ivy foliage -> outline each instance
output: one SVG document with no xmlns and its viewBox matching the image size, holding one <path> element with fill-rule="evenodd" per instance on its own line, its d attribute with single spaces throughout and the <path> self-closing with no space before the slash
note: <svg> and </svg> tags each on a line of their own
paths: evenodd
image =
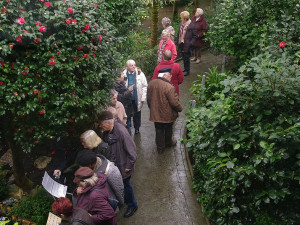
<svg viewBox="0 0 300 225">
<path fill-rule="evenodd" d="M 129 30 L 120 32 L 119 28 L 123 26 L 131 27 L 136 25 L 139 18 L 140 1 L 130 1 L 125 0 L 117 1 L 90 0 L 78 1 L 37 1 L 29 0 L 23 1 L 12 0 L 3 2 L 0 14 L 0 124 L 0 133 L 1 137 L 13 136 L 14 140 L 23 150 L 28 152 L 37 144 L 53 137 L 75 135 L 90 127 L 93 122 L 94 115 L 109 99 L 109 91 L 115 80 L 114 69 L 119 67 L 123 56 L 118 51 L 120 45 L 125 39 L 126 34 Z M 117 22 L 113 20 L 117 12 L 123 19 Z M 130 19 L 126 16 L 129 10 L 137 6 L 136 10 L 131 10 Z"/>
<path fill-rule="evenodd" d="M 204 213 L 217 224 L 298 224 L 300 217 L 298 210 L 300 206 L 300 155 L 299 151 L 300 139 L 300 78 L 299 55 L 286 54 L 290 50 L 273 46 L 266 49 L 265 53 L 251 59 L 248 64 L 241 67 L 238 75 L 221 73 L 215 70 L 211 70 L 207 80 L 206 87 L 202 86 L 200 79 L 193 86 L 191 90 L 197 99 L 198 104 L 196 108 L 191 108 L 188 113 L 187 128 L 189 132 L 186 142 L 189 151 L 193 152 L 195 157 L 194 174 L 195 172 L 194 188 L 200 192 L 199 200 L 204 207 Z"/>
</svg>

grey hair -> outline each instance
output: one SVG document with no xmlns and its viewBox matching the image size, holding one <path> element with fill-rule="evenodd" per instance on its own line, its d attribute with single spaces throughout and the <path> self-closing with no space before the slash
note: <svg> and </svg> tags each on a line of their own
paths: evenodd
<svg viewBox="0 0 300 225">
<path fill-rule="evenodd" d="M 196 11 L 199 11 L 200 15 L 203 15 L 204 13 L 203 9 L 199 8 L 197 8 Z"/>
<path fill-rule="evenodd" d="M 111 112 L 112 113 L 114 118 L 118 118 L 118 113 L 116 109 L 117 108 L 115 108 L 111 106 L 109 106 L 109 108 L 108 106 L 106 110 Z"/>
<path fill-rule="evenodd" d="M 172 56 L 172 52 L 169 50 L 165 50 L 163 53 L 163 59 L 167 61 L 171 60 Z"/>
<path fill-rule="evenodd" d="M 136 65 L 135 61 L 131 59 L 126 62 L 126 66 L 132 65 Z"/>
<path fill-rule="evenodd" d="M 97 183 L 99 179 L 96 173 L 94 173 L 93 176 L 89 177 L 90 178 L 84 179 L 85 180 L 79 182 L 79 186 L 83 187 L 84 188 L 88 187 L 89 186 L 95 186 Z"/>
<path fill-rule="evenodd" d="M 162 24 L 166 26 L 170 26 L 171 24 L 171 20 L 169 18 L 165 17 L 162 19 Z"/>
<path fill-rule="evenodd" d="M 118 92 L 114 89 L 113 88 L 110 92 L 111 96 L 118 95 Z"/>
<path fill-rule="evenodd" d="M 170 33 L 167 31 L 164 30 L 163 29 L 162 34 L 166 34 L 169 38 L 170 37 Z"/>
</svg>

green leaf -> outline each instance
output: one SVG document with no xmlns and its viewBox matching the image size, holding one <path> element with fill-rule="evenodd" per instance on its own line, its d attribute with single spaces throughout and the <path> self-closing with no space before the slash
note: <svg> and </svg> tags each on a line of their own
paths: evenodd
<svg viewBox="0 0 300 225">
<path fill-rule="evenodd" d="M 240 144 L 234 144 L 233 147 L 234 150 L 236 150 L 240 148 Z"/>
<path fill-rule="evenodd" d="M 230 161 L 229 160 L 226 164 L 227 168 L 233 168 L 234 167 L 234 163 Z"/>
<path fill-rule="evenodd" d="M 218 156 L 222 158 L 227 156 L 227 154 L 225 153 L 218 153 Z"/>
<path fill-rule="evenodd" d="M 264 141 L 260 141 L 259 144 L 262 148 L 267 149 L 268 144 L 266 144 L 268 143 Z"/>
</svg>

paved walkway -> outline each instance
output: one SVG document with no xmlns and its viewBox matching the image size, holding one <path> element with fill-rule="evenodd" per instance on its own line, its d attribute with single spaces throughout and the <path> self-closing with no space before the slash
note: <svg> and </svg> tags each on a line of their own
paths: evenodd
<svg viewBox="0 0 300 225">
<path fill-rule="evenodd" d="M 183 145 L 179 143 L 174 147 L 168 149 L 161 155 L 157 154 L 155 142 L 155 133 L 154 124 L 149 121 L 149 109 L 145 104 L 142 110 L 142 126 L 140 130 L 140 134 L 133 136 L 137 146 L 138 158 L 133 176 L 131 181 L 139 207 L 138 211 L 131 218 L 123 218 L 125 207 L 118 213 L 118 225 L 208 225 L 207 220 L 201 212 L 201 205 L 196 201 L 197 195 L 191 188 L 191 176 L 187 166 L 186 157 Z M 202 63 L 198 64 L 191 63 L 191 74 L 185 78 L 184 82 L 180 86 L 180 100 L 183 105 L 185 111 L 192 97 L 189 91 L 193 81 L 197 79 L 197 74 L 202 74 L 214 65 L 221 65 L 221 57 L 216 57 L 205 51 L 202 58 Z M 174 133 L 176 139 L 184 137 L 185 125 L 183 121 L 185 118 L 185 112 L 181 112 L 175 124 Z"/>
</svg>

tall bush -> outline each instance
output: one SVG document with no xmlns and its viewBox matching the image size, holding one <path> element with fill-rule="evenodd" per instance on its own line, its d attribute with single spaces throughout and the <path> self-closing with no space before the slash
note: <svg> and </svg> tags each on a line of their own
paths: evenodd
<svg viewBox="0 0 300 225">
<path fill-rule="evenodd" d="M 88 0 L 82 1 L 35 1 L 31 0 L 25 1 L 11 0 L 3 2 L 0 14 L 0 119 L 0 135 L 8 141 L 13 151 L 14 169 L 17 182 L 20 186 L 24 186 L 23 176 L 16 176 L 22 172 L 22 168 L 17 168 L 20 164 L 20 151 L 29 151 L 38 144 L 54 137 L 74 135 L 81 132 L 92 124 L 96 110 L 108 101 L 109 91 L 115 78 L 112 71 L 119 66 L 122 56 L 117 50 L 124 38 L 120 36 L 119 27 L 130 22 L 126 17 L 115 26 L 112 17 L 116 12 L 107 2 L 100 0 L 92 1 Z M 128 7 L 127 0 L 118 1 L 119 14 L 122 15 L 122 7 Z M 131 12 L 131 16 L 138 16 L 138 9 Z M 132 1 L 130 7 L 135 7 Z M 136 19 L 131 24 L 136 25 Z M 124 30 L 122 35 L 127 34 Z M 140 0 L 135 3 L 140 4 Z M 115 12 L 108 11 L 110 9 Z"/>
<path fill-rule="evenodd" d="M 275 41 L 279 41 L 283 39 L 287 42 L 299 42 L 300 30 L 299 23 L 300 7 L 298 1 L 292 0 L 217 0 L 214 12 L 209 18 L 209 30 L 206 36 L 208 38 L 211 47 L 220 52 L 237 57 L 238 59 L 237 64 L 242 65 L 244 61 L 251 58 L 255 54 L 263 52 L 259 45 L 264 38 L 266 46 Z"/>
<path fill-rule="evenodd" d="M 195 162 L 194 171 L 195 175 L 194 188 L 201 193 L 199 199 L 204 208 L 204 212 L 217 224 L 298 224 L 300 220 L 299 208 L 300 204 L 300 155 L 299 151 L 300 139 L 300 79 L 299 54 L 290 54 L 292 45 L 282 49 L 278 46 L 271 46 L 266 48 L 264 53 L 250 60 L 249 63 L 240 68 L 239 74 L 228 76 L 215 74 L 219 79 L 209 79 L 206 88 L 200 85 L 192 89 L 198 101 L 197 107 L 189 109 L 187 124 L 189 135 L 186 141 L 188 150 L 194 152 Z M 215 87 L 214 92 L 210 91 Z"/>
</svg>

